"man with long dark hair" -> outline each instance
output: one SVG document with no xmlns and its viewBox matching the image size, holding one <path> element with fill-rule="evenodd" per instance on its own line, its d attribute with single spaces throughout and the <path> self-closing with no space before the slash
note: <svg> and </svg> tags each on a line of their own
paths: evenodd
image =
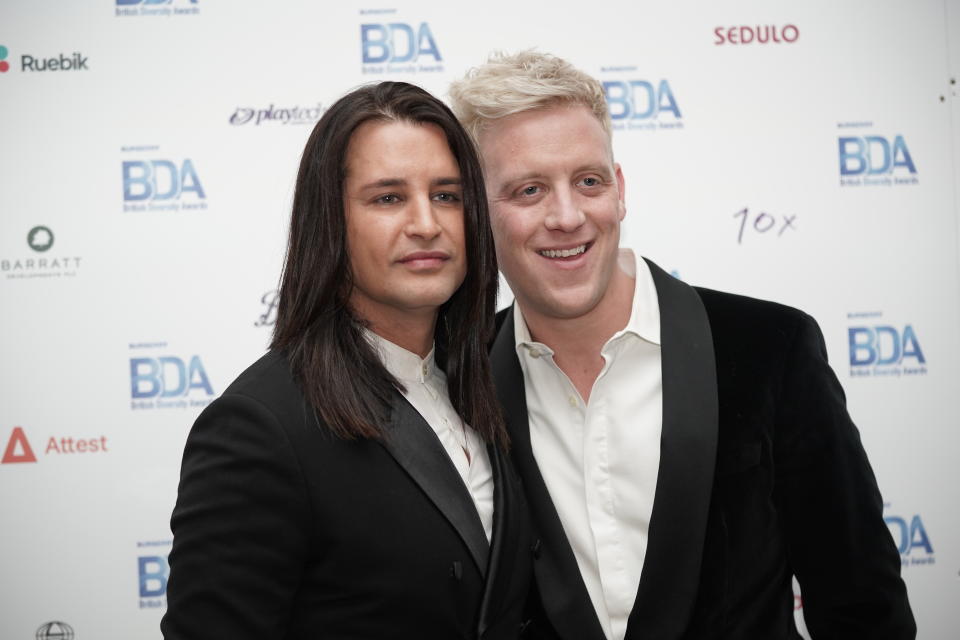
<svg viewBox="0 0 960 640">
<path fill-rule="evenodd" d="M 272 350 L 248 369 L 198 418 L 187 440 L 173 525 L 167 612 L 160 626 L 166 638 L 516 638 L 521 627 L 520 614 L 531 572 L 527 522 L 519 490 L 503 453 L 507 440 L 489 376 L 486 347 L 491 335 L 497 283 L 496 264 L 479 164 L 470 140 L 449 110 L 425 91 L 405 83 L 387 82 L 353 91 L 332 106 L 316 126 L 305 148 L 298 176 Z"/>
</svg>

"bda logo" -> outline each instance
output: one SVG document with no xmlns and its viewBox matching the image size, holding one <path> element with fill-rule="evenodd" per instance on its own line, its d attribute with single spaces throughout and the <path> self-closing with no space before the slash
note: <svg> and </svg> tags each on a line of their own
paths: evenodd
<svg viewBox="0 0 960 640">
<path fill-rule="evenodd" d="M 645 80 L 615 81 L 603 81 L 603 87 L 614 129 L 661 128 L 683 128 L 682 114 L 668 81 L 663 78 L 656 86 Z M 662 116 L 669 116 L 666 120 Z"/>
<path fill-rule="evenodd" d="M 914 358 L 918 364 L 924 364 L 926 360 L 912 325 L 907 324 L 901 334 L 896 328 L 889 326 L 865 327 L 849 327 L 848 332 L 850 351 L 850 366 L 856 366 L 877 364 L 882 365 L 900 364 L 905 358 Z"/>
<path fill-rule="evenodd" d="M 891 141 L 881 136 L 845 137 L 838 138 L 839 166 L 842 186 L 918 184 L 917 169 L 903 136 L 898 135 Z"/>
<path fill-rule="evenodd" d="M 423 22 L 415 29 L 410 25 L 400 22 L 385 24 L 361 24 L 362 63 L 366 64 L 417 62 L 421 56 L 432 56 L 435 62 L 443 61 L 428 23 Z"/>
<path fill-rule="evenodd" d="M 168 398 L 188 395 L 194 389 L 203 390 L 209 397 L 214 394 L 207 375 L 199 356 L 193 355 L 187 366 L 181 358 L 170 356 L 155 358 L 130 358 L 131 398 L 135 399 L 150 398 Z"/>
<path fill-rule="evenodd" d="M 151 200 L 161 200 L 180 199 L 182 195 L 192 192 L 197 199 L 205 199 L 205 193 L 191 159 L 185 159 L 179 167 L 173 162 L 168 160 L 134 161 L 122 161 L 124 201 L 131 202 Z"/>
</svg>

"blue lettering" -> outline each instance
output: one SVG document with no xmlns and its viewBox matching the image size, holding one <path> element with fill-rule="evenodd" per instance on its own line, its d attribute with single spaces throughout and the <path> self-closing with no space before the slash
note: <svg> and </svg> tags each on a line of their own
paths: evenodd
<svg viewBox="0 0 960 640">
<path fill-rule="evenodd" d="M 902 135 L 897 135 L 894 141 L 893 150 L 893 160 L 891 172 L 898 167 L 904 167 L 908 169 L 911 174 L 917 173 L 914 163 Z"/>
<path fill-rule="evenodd" d="M 865 327 L 852 327 L 848 329 L 848 335 L 850 351 L 850 366 L 858 366 L 871 364 L 876 360 L 877 354 L 874 345 L 874 335 L 872 329 Z M 859 356 L 860 352 L 866 352 L 866 357 Z"/>
<path fill-rule="evenodd" d="M 413 30 L 409 25 L 401 23 L 392 23 L 387 26 L 390 31 L 390 36 L 391 62 L 407 62 L 413 60 L 417 57 L 416 44 L 415 36 Z M 401 54 L 398 53 L 401 49 L 397 38 L 398 34 L 403 34 L 406 44 L 405 49 L 405 53 Z"/>
<path fill-rule="evenodd" d="M 877 359 L 876 364 L 881 365 L 890 365 L 900 362 L 900 347 L 899 334 L 895 328 L 888 326 L 879 326 L 875 328 Z M 883 357 L 882 353 L 884 353 L 882 336 L 889 336 L 889 343 L 891 347 L 891 351 L 889 357 Z"/>
<path fill-rule="evenodd" d="M 628 87 L 625 82 L 617 81 L 604 81 L 603 87 L 611 118 L 613 121 L 629 118 L 632 112 Z"/>
<path fill-rule="evenodd" d="M 910 550 L 921 547 L 929 554 L 933 554 L 933 549 L 919 515 L 915 515 L 911 520 L 910 529 L 910 539 L 909 544 Z"/>
<path fill-rule="evenodd" d="M 153 169 L 153 182 L 154 194 L 153 199 L 158 200 L 166 200 L 179 196 L 180 190 L 179 178 L 175 163 L 165 160 L 155 160 L 151 162 Z M 170 187 L 165 191 L 161 191 L 159 187 L 160 178 L 165 172 Z"/>
<path fill-rule="evenodd" d="M 124 199 L 126 201 L 137 201 L 149 199 L 153 195 L 152 180 L 152 176 L 150 167 L 147 163 L 140 161 L 124 161 L 122 164 Z"/>
<path fill-rule="evenodd" d="M 166 592 L 169 569 L 167 561 L 164 557 L 158 556 L 140 556 L 138 560 L 139 584 L 139 592 L 141 598 L 164 596 Z"/>
<path fill-rule="evenodd" d="M 866 170 L 867 162 L 865 155 L 866 150 L 862 139 L 855 137 L 839 137 L 839 154 L 841 175 L 857 175 L 861 174 Z M 855 150 L 850 150 L 851 145 L 855 146 Z M 853 160 L 853 166 L 850 165 Z"/>
<path fill-rule="evenodd" d="M 910 536 L 907 524 L 902 518 L 895 516 L 889 516 L 884 519 L 897 545 L 899 553 L 902 555 L 908 553 L 910 542 Z M 898 529 L 899 537 L 893 530 L 894 526 Z"/>
<path fill-rule="evenodd" d="M 189 384 L 185 394 L 191 390 L 196 388 L 205 390 L 208 395 L 214 394 L 207 375 L 199 357 L 195 355 L 191 359 L 189 367 Z"/>
<path fill-rule="evenodd" d="M 658 112 L 668 111 L 673 113 L 678 120 L 682 117 L 667 80 L 661 80 L 658 88 L 659 98 L 657 105 Z"/>
<path fill-rule="evenodd" d="M 159 364 L 153 359 L 147 358 L 131 358 L 130 362 L 131 384 L 131 397 L 135 399 L 138 398 L 148 398 L 155 397 L 160 391 L 162 387 Z M 147 371 L 143 371 L 143 367 L 147 367 Z M 146 390 L 142 385 L 146 384 Z"/>
<path fill-rule="evenodd" d="M 428 25 L 426 22 L 420 24 L 417 41 L 418 56 L 431 55 L 438 61 L 443 61 Z"/>
<path fill-rule="evenodd" d="M 925 359 L 914 331 L 911 325 L 906 325 L 902 338 L 902 344 L 901 359 L 907 358 L 908 356 L 913 357 L 921 364 L 925 364 Z"/>
<path fill-rule="evenodd" d="M 161 375 L 163 383 L 163 391 L 160 397 L 170 397 L 182 395 L 186 391 L 188 379 L 186 373 L 186 368 L 183 362 L 180 358 L 167 356 L 158 358 L 160 365 Z M 170 365 L 176 373 L 176 386 L 171 389 L 171 384 L 172 377 L 168 374 Z"/>
<path fill-rule="evenodd" d="M 186 159 L 181 167 L 180 176 L 180 189 L 181 193 L 191 191 L 195 193 L 199 199 L 205 199 L 205 193 L 196 172 L 190 159 Z"/>
<path fill-rule="evenodd" d="M 873 175 L 887 173 L 891 165 L 890 146 L 888 142 L 885 138 L 878 136 L 867 136 L 865 140 L 867 152 L 868 164 L 868 174 Z M 877 144 L 882 152 L 882 163 L 878 166 L 875 164 L 878 154 L 874 151 Z"/>
<path fill-rule="evenodd" d="M 363 63 L 381 63 L 387 61 L 390 56 L 390 52 L 389 33 L 384 26 L 377 24 L 362 24 L 361 29 L 362 57 Z"/>
</svg>

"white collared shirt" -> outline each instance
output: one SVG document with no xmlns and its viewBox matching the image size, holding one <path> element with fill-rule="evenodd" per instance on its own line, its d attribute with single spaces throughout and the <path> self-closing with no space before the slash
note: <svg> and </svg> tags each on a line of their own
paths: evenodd
<svg viewBox="0 0 960 640">
<path fill-rule="evenodd" d="M 425 359 L 389 341 L 369 330 L 365 330 L 366 337 L 378 352 L 385 367 L 405 388 L 404 396 L 436 433 L 447 454 L 456 468 L 473 500 L 489 543 L 492 533 L 494 480 L 486 446 L 476 431 L 463 422 L 450 403 L 445 373 L 435 365 L 433 348 Z"/>
<path fill-rule="evenodd" d="M 608 640 L 622 640 L 636 596 L 644 561 L 659 466 L 662 423 L 662 385 L 659 308 L 656 290 L 648 264 L 622 248 L 618 266 L 636 280 L 630 319 L 626 327 L 612 336 L 600 351 L 604 362 L 586 404 L 571 381 L 555 363 L 551 347 L 533 341 L 518 305 L 514 306 L 516 349 L 524 376 L 532 450 L 573 552 L 594 608 Z"/>
</svg>

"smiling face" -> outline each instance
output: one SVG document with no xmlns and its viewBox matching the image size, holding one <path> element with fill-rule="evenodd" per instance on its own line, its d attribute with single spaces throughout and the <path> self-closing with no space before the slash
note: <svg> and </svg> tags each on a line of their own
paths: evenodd
<svg viewBox="0 0 960 640">
<path fill-rule="evenodd" d="M 347 151 L 344 202 L 348 249 L 353 283 L 349 304 L 355 313 L 375 327 L 434 320 L 439 306 L 448 300 L 464 280 L 466 269 L 462 196 L 460 173 L 443 131 L 435 125 L 392 121 L 368 121 L 358 127 L 352 135 Z"/>
<path fill-rule="evenodd" d="M 613 159 L 608 137 L 597 119 L 587 107 L 562 105 L 510 115 L 494 122 L 480 134 L 479 140 L 499 264 L 528 322 L 533 318 L 576 319 L 615 303 L 610 285 L 617 268 L 620 223 L 625 214 L 623 176 Z"/>
</svg>

